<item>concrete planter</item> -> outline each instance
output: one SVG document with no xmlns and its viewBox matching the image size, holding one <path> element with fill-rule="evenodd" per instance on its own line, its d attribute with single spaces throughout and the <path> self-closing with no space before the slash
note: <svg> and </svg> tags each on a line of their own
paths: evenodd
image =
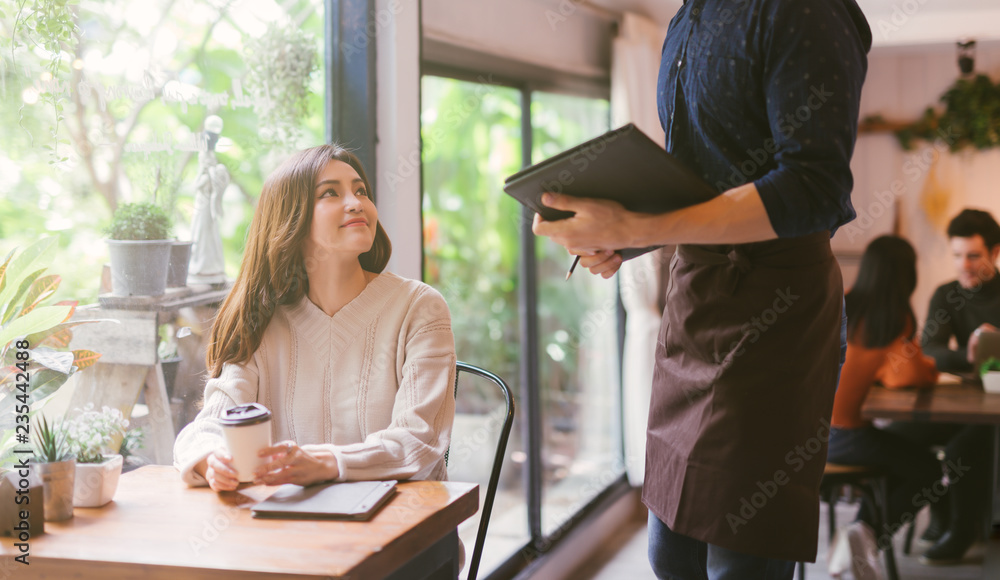
<svg viewBox="0 0 1000 580">
<path fill-rule="evenodd" d="M 168 288 L 178 288 L 187 286 L 188 269 L 191 254 L 192 242 L 173 241 L 171 248 L 168 268 L 167 285 Z"/>
<path fill-rule="evenodd" d="M 173 240 L 156 240 L 140 241 L 107 239 L 111 262 L 112 294 L 116 296 L 159 296 L 165 293 L 168 266 Z"/>
<path fill-rule="evenodd" d="M 43 484 L 44 521 L 63 521 L 73 517 L 73 506 L 75 471 L 76 462 L 74 458 L 67 460 L 51 463 L 34 463 L 33 468 L 37 470 L 41 477 Z"/>
<path fill-rule="evenodd" d="M 123 467 L 123 456 L 117 455 L 105 456 L 103 463 L 77 463 L 73 496 L 73 506 L 78 507 L 99 507 L 108 503 L 113 499 Z"/>
</svg>

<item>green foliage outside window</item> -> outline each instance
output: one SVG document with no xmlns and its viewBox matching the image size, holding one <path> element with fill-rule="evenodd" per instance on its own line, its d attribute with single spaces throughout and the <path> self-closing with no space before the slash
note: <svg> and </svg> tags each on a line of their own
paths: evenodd
<svg viewBox="0 0 1000 580">
<path fill-rule="evenodd" d="M 108 259 L 102 231 L 120 203 L 154 201 L 170 213 L 178 227 L 171 235 L 185 240 L 193 211 L 198 148 L 204 148 L 203 122 L 212 113 L 222 118 L 225 126 L 215 152 L 230 174 L 237 197 L 228 196 L 221 226 L 228 274 L 234 277 L 241 259 L 246 230 L 265 176 L 293 149 L 317 144 L 324 140 L 324 81 L 314 65 L 300 67 L 307 78 L 274 77 L 269 88 L 274 102 L 291 103 L 280 118 L 285 124 L 295 114 L 300 135 L 263 129 L 247 46 L 256 43 L 270 30 L 270 40 L 286 35 L 301 39 L 312 38 L 314 53 L 320 55 L 324 21 L 322 0 L 48 0 L 44 2 L 0 1 L 0 182 L 0 251 L 26 244 L 46 233 L 58 237 L 58 264 L 65 294 L 84 303 L 96 301 L 102 264 Z M 306 62 L 304 41 L 295 45 L 296 60 Z"/>
<path fill-rule="evenodd" d="M 517 171 L 521 165 L 519 93 L 515 90 L 486 83 L 467 83 L 425 76 L 422 88 L 425 106 L 422 117 L 423 156 L 424 280 L 442 292 L 450 307 L 458 357 L 491 370 L 515 383 L 518 377 L 519 341 L 517 286 L 518 281 L 520 205 L 501 190 L 504 177 Z M 460 396 L 460 405 L 477 405 L 474 400 Z M 474 407 L 466 412 L 479 412 Z"/>
</svg>

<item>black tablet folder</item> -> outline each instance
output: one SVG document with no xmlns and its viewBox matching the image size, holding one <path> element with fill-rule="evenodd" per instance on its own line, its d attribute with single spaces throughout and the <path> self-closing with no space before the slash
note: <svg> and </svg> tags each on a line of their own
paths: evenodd
<svg viewBox="0 0 1000 580">
<path fill-rule="evenodd" d="M 388 501 L 395 493 L 396 481 L 364 481 L 320 484 L 304 487 L 286 483 L 265 500 L 252 507 L 252 516 L 258 518 L 291 519 L 332 519 L 365 520 L 370 519 L 380 507 Z"/>
<path fill-rule="evenodd" d="M 504 191 L 549 221 L 572 217 L 572 213 L 549 208 L 541 203 L 542 193 L 550 191 L 579 197 L 615 200 L 631 211 L 646 213 L 662 213 L 701 203 L 717 196 L 718 192 L 691 170 L 653 141 L 632 124 L 627 124 L 516 173 L 505 180 Z M 629 259 L 656 248 L 620 249 L 623 258 Z"/>
</svg>

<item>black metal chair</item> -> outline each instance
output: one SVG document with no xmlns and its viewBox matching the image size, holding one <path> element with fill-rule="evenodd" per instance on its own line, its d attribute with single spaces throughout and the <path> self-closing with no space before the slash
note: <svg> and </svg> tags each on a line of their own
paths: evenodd
<svg viewBox="0 0 1000 580">
<path fill-rule="evenodd" d="M 491 513 L 499 482 L 499 478 L 514 417 L 514 402 L 510 388 L 500 377 L 484 369 L 462 362 L 457 362 L 456 366 L 455 395 L 457 399 L 459 380 L 463 372 L 475 375 L 487 379 L 499 387 L 505 400 L 506 410 L 498 441 L 488 485 L 486 491 L 474 548 L 469 563 L 468 580 L 476 580 L 485 541 Z M 445 460 L 447 465 L 449 455 L 446 451 Z"/>
<path fill-rule="evenodd" d="M 840 491 L 846 485 L 855 490 L 868 502 L 872 509 L 876 534 L 882 527 L 881 523 L 887 521 L 887 476 L 882 470 L 872 467 L 826 463 L 820 487 L 820 497 L 828 506 L 828 523 L 829 537 L 831 544 L 837 528 L 835 513 L 835 505 L 840 496 Z M 891 537 L 889 542 L 879 542 L 879 548 L 883 553 L 888 580 L 899 580 Z M 805 580 L 805 563 L 799 562 L 799 580 Z"/>
</svg>

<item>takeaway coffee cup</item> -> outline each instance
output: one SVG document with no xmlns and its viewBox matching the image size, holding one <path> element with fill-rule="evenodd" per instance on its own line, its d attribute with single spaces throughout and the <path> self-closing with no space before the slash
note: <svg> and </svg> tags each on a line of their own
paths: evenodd
<svg viewBox="0 0 1000 580">
<path fill-rule="evenodd" d="M 232 407 L 226 410 L 220 420 L 227 445 L 230 454 L 240 482 L 249 482 L 253 480 L 255 471 L 269 460 L 257 455 L 260 450 L 271 445 L 271 412 L 265 407 L 257 403 L 250 403 Z"/>
</svg>

